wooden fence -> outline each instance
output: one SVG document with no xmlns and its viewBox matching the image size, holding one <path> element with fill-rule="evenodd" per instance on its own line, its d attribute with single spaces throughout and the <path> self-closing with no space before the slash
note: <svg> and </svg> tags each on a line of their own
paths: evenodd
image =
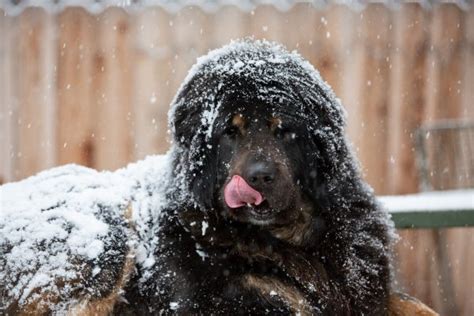
<svg viewBox="0 0 474 316">
<path fill-rule="evenodd" d="M 372 3 L 359 12 L 338 4 L 317 10 L 306 4 L 299 4 L 284 13 L 270 6 L 261 6 L 250 12 L 243 12 L 234 7 L 224 7 L 215 13 L 206 13 L 195 7 L 186 7 L 174 15 L 156 7 L 132 13 L 114 7 L 94 16 L 81 8 L 69 8 L 54 16 L 38 8 L 25 9 L 18 17 L 0 13 L 0 181 L 6 182 L 20 179 L 52 166 L 73 162 L 101 169 L 114 169 L 150 154 L 167 151 L 167 110 L 172 97 L 195 59 L 209 49 L 221 46 L 231 39 L 251 35 L 281 42 L 291 49 L 296 49 L 316 66 L 341 98 L 348 111 L 348 130 L 368 181 L 378 194 L 400 194 L 418 191 L 418 174 L 415 162 L 414 130 L 424 123 L 453 118 L 474 119 L 474 9 L 463 10 L 454 5 L 446 4 L 427 9 L 415 4 L 407 4 L 395 9 Z M 471 228 L 443 229 L 443 259 L 434 252 L 441 232 L 430 230 L 402 230 L 396 259 L 398 286 L 423 300 L 445 315 L 474 315 L 474 233 Z"/>
</svg>

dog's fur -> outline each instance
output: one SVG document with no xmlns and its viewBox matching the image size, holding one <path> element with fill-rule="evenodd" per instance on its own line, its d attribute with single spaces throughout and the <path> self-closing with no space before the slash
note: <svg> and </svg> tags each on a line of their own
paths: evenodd
<svg viewBox="0 0 474 316">
<path fill-rule="evenodd" d="M 270 60 L 276 48 L 284 57 L 291 55 L 273 44 L 246 41 L 248 48 L 238 48 L 195 67 L 176 98 L 171 119 L 175 142 L 175 172 L 177 192 L 173 199 L 178 201 L 163 220 L 159 238 L 161 246 L 156 255 L 158 269 L 141 292 L 133 285 L 125 291 L 129 305 L 121 305 L 117 310 L 168 310 L 170 302 L 177 302 L 177 312 L 185 314 L 286 314 L 291 313 L 337 315 L 382 315 L 386 313 L 389 289 L 388 229 L 386 220 L 356 168 L 344 137 L 342 110 L 329 89 L 307 68 L 303 60 L 292 61 L 293 55 L 283 64 L 268 64 L 256 81 L 244 73 L 219 74 L 215 72 L 216 64 L 266 58 Z M 223 189 L 233 174 L 244 175 L 248 164 L 256 160 L 276 163 L 278 171 L 276 181 L 258 188 L 267 199 L 261 207 L 272 210 L 270 217 L 263 220 L 255 217 L 251 206 L 231 210 L 223 200 Z M 213 112 L 212 105 L 217 113 L 209 127 L 202 128 L 203 112 Z M 264 95 L 259 92 L 265 89 L 275 91 Z"/>
<path fill-rule="evenodd" d="M 371 191 L 363 181 L 345 139 L 343 111 L 337 100 L 312 67 L 296 55 L 268 42 L 243 41 L 217 54 L 212 54 L 195 66 L 176 97 L 170 117 L 174 143 L 173 151 L 174 169 L 169 198 L 171 202 L 157 223 L 159 244 L 154 255 L 156 262 L 146 275 L 139 266 L 134 272 L 127 261 L 107 267 L 116 285 L 107 294 L 76 307 L 75 311 L 105 314 L 111 310 L 116 314 L 140 315 L 145 314 L 253 314 L 382 315 L 387 313 L 390 277 L 388 252 L 389 244 L 389 225 L 385 215 L 378 207 Z M 255 160 L 274 165 L 276 177 L 269 183 L 256 185 L 266 200 L 259 206 L 246 206 L 233 210 L 225 204 L 223 189 L 233 175 L 245 176 L 246 171 Z M 236 71 L 229 71 L 217 65 L 233 65 L 245 63 L 249 69 L 235 67 Z"/>
</svg>

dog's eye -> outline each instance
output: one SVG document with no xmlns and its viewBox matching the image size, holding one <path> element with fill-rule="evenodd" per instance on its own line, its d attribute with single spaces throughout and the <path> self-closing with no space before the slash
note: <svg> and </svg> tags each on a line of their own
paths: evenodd
<svg viewBox="0 0 474 316">
<path fill-rule="evenodd" d="M 286 141 L 291 141 L 295 139 L 296 138 L 296 134 L 290 130 L 285 128 L 277 128 L 275 131 L 275 136 L 278 140 L 279 139 Z"/>
<path fill-rule="evenodd" d="M 233 127 L 228 127 L 228 128 L 224 130 L 223 135 L 228 136 L 226 137 L 235 138 L 239 133 L 239 131 L 237 127 L 231 126 Z"/>
</svg>

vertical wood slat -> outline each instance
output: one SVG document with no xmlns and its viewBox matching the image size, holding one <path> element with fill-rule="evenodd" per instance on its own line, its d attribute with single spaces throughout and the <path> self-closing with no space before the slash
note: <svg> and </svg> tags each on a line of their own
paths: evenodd
<svg viewBox="0 0 474 316">
<path fill-rule="evenodd" d="M 425 121 L 433 121 L 439 119 L 459 118 L 461 113 L 461 96 L 462 70 L 462 62 L 463 58 L 462 49 L 462 45 L 464 25 L 464 15 L 461 10 L 456 6 L 444 4 L 435 7 L 432 14 L 431 33 L 432 40 L 430 49 L 429 60 L 429 71 L 425 74 L 428 82 L 426 93 L 427 97 L 427 110 L 425 113 Z"/>
<path fill-rule="evenodd" d="M 131 101 L 132 95 L 133 62 L 129 48 L 131 37 L 131 17 L 121 9 L 115 8 L 109 8 L 98 16 L 98 28 L 96 36 L 96 50 L 94 58 L 94 96 L 95 130 L 94 137 L 95 167 L 100 170 L 107 169 L 114 169 L 123 167 L 130 161 L 133 154 L 133 122 Z"/>
<path fill-rule="evenodd" d="M 459 315 L 474 315 L 474 304 L 473 300 L 474 294 L 474 258 L 474 228 L 463 229 L 457 228 L 452 230 L 453 231 L 448 238 L 449 244 L 453 246 L 448 249 L 453 266 L 454 275 L 453 280 L 456 291 L 456 299 L 459 310 Z M 465 13 L 464 28 L 464 51 L 462 88 L 462 110 L 461 117 L 471 121 L 474 120 L 474 41 L 474 10 L 471 5 L 471 9 Z M 471 157 L 467 157 L 472 162 L 474 159 L 474 153 L 470 153 Z M 474 141 L 472 134 L 470 139 L 466 137 L 467 139 L 466 143 Z M 469 176 L 474 177 L 471 173 Z"/>
<path fill-rule="evenodd" d="M 389 63 L 390 51 L 390 43 L 392 30 L 391 11 L 381 4 L 374 4 L 366 8 L 361 14 L 362 29 L 360 43 L 363 52 L 361 60 L 360 78 L 354 80 L 354 84 L 359 84 L 355 87 L 360 91 L 359 107 L 361 122 L 351 122 L 359 124 L 358 139 L 354 139 L 359 150 L 358 154 L 367 180 L 374 188 L 377 194 L 386 194 L 386 186 L 387 154 L 388 150 L 387 145 L 387 118 L 390 88 L 390 67 Z"/>
<path fill-rule="evenodd" d="M 439 299 L 433 296 L 433 292 L 437 291 L 436 282 L 436 277 L 432 279 L 438 269 L 437 264 L 433 259 L 434 240 L 432 234 L 433 230 L 421 229 L 414 230 L 408 229 L 399 230 L 400 240 L 397 242 L 395 254 L 395 266 L 396 288 L 401 290 L 420 299 L 429 306 L 437 310 L 440 304 Z"/>
<path fill-rule="evenodd" d="M 347 112 L 347 134 L 353 145 L 355 153 L 358 157 L 361 149 L 359 145 L 362 140 L 362 133 L 361 135 L 363 117 L 361 107 L 362 107 L 361 100 L 362 91 L 357 85 L 362 78 L 364 51 L 364 47 L 361 43 L 360 39 L 362 32 L 360 20 L 361 22 L 363 15 L 352 11 L 346 16 L 347 22 L 351 27 L 348 32 L 348 42 L 346 48 L 346 53 L 343 60 L 344 76 L 341 83 L 342 87 L 340 96 Z"/>
<path fill-rule="evenodd" d="M 58 106 L 57 121 L 58 138 L 57 155 L 59 164 L 76 163 L 92 167 L 94 163 L 93 133 L 94 115 L 92 106 L 93 96 L 93 75 L 94 40 L 96 29 L 95 17 L 90 16 L 85 10 L 77 8 L 69 8 L 57 16 L 58 34 L 57 49 L 58 53 L 57 66 L 58 77 L 56 90 Z"/>
<path fill-rule="evenodd" d="M 432 33 L 434 55 L 432 59 L 433 65 L 433 82 L 434 90 L 430 94 L 428 120 L 451 118 L 459 119 L 463 117 L 463 94 L 467 95 L 472 89 L 473 83 L 463 84 L 465 77 L 466 69 L 473 69 L 472 64 L 464 57 L 473 49 L 469 47 L 467 37 L 472 30 L 469 26 L 469 15 L 454 6 L 440 5 L 435 9 Z M 468 305 L 469 299 L 462 295 L 474 295 L 474 282 L 472 278 L 472 263 L 474 256 L 474 251 L 472 244 L 473 228 L 468 229 L 452 229 L 437 232 L 438 240 L 436 247 L 440 253 L 438 260 L 440 261 L 440 286 L 442 299 L 440 306 L 440 311 L 445 314 L 466 314 L 467 310 L 472 310 L 472 304 Z M 438 144 L 439 148 L 445 148 L 438 172 L 445 170 L 454 170 L 458 163 L 462 163 L 462 155 L 448 155 L 454 145 L 453 140 L 447 135 L 444 142 Z M 461 183 L 448 183 L 447 173 L 439 177 L 444 182 L 440 186 L 447 185 L 453 187 Z M 451 263 L 461 259 L 456 266 Z M 458 268 L 462 274 L 456 273 Z"/>
<path fill-rule="evenodd" d="M 320 14 L 312 10 L 310 10 L 311 4 L 305 3 L 301 3 L 293 6 L 284 16 L 284 29 L 292 28 L 292 32 L 279 32 L 280 34 L 278 41 L 282 43 L 290 50 L 296 50 L 302 56 L 308 60 L 314 65 L 315 60 L 315 52 L 317 51 L 314 38 L 317 33 L 318 23 L 318 18 Z M 301 21 L 305 21 L 305 23 L 301 23 Z"/>
<path fill-rule="evenodd" d="M 212 34 L 210 28 L 209 17 L 199 8 L 192 6 L 184 8 L 171 18 L 170 22 L 171 26 L 172 38 L 171 44 L 174 50 L 174 55 L 170 63 L 172 69 L 169 88 L 173 97 L 183 81 L 191 67 L 196 61 L 198 57 L 207 52 L 210 41 L 206 34 Z"/>
<path fill-rule="evenodd" d="M 430 24 L 425 10 L 418 4 L 409 4 L 404 6 L 396 13 L 394 26 L 393 53 L 391 58 L 392 86 L 389 114 L 389 161 L 387 189 L 390 194 L 405 194 L 418 192 L 418 172 L 415 160 L 415 131 L 422 124 L 425 100 L 424 88 L 428 48 L 429 50 L 429 34 L 426 26 Z"/>
<path fill-rule="evenodd" d="M 466 15 L 464 23 L 465 23 L 464 30 L 465 35 L 464 42 L 464 61 L 462 85 L 462 101 L 463 107 L 461 116 L 474 121 L 474 90 L 472 87 L 474 83 L 474 13 L 474 9 L 471 8 L 468 12 L 464 13 Z"/>
<path fill-rule="evenodd" d="M 474 250 L 472 245 L 474 244 L 474 228 L 454 228 L 449 231 L 447 239 L 447 250 L 450 262 L 452 266 L 453 273 L 452 277 L 455 290 L 456 300 L 459 315 L 474 315 L 474 305 L 473 301 L 474 293 L 474 269 L 472 268 L 474 265 Z"/>
<path fill-rule="evenodd" d="M 171 69 L 170 62 L 173 57 L 172 51 L 168 46 L 171 40 L 171 31 L 169 23 L 169 16 L 163 9 L 156 9 L 144 11 L 137 16 L 134 28 L 135 34 L 131 49 L 135 55 L 134 78 L 134 87 L 133 106 L 135 127 L 134 142 L 134 159 L 140 159 L 150 153 L 164 153 L 169 147 L 167 140 L 167 113 L 172 93 L 169 89 L 169 82 L 171 75 Z"/>
<path fill-rule="evenodd" d="M 212 27 L 211 25 L 212 39 L 211 48 L 215 48 L 220 47 L 228 43 L 233 39 L 241 38 L 249 35 L 248 28 L 249 24 L 248 22 L 249 18 L 247 13 L 243 12 L 235 6 L 229 6 L 223 6 L 211 19 Z"/>
<path fill-rule="evenodd" d="M 14 124 L 16 120 L 16 109 L 14 102 L 12 90 L 15 87 L 12 83 L 14 72 L 12 69 L 15 65 L 13 58 L 12 44 L 12 40 L 15 36 L 14 19 L 0 10 L 0 40 L 0 184 L 14 180 L 13 174 L 15 169 L 13 155 L 16 151 L 16 142 Z"/>
<path fill-rule="evenodd" d="M 436 90 L 431 95 L 433 104 L 427 104 L 433 108 L 428 114 L 435 118 L 460 118 L 462 113 L 462 94 L 463 66 L 463 47 L 464 42 L 463 32 L 466 27 L 462 11 L 455 7 L 439 6 L 434 13 L 435 22 L 433 30 L 433 44 L 437 59 L 433 59 L 438 70 L 435 84 Z M 455 286 L 453 276 L 454 271 L 450 261 L 454 258 L 447 247 L 451 242 L 461 249 L 467 244 L 466 236 L 469 232 L 465 230 L 461 233 L 455 230 L 437 231 L 438 241 L 437 246 L 441 268 L 440 273 L 440 287 L 443 291 L 442 295 L 445 299 L 440 306 L 442 312 L 446 314 L 459 314 L 459 301 L 456 296 L 459 292 L 468 290 L 469 281 L 457 288 Z M 449 155 L 445 152 L 442 163 L 444 163 L 438 171 L 454 169 L 460 156 Z M 452 139 L 446 139 L 445 144 L 439 144 L 442 149 L 447 145 L 453 145 Z M 474 251 L 470 249 L 464 249 L 466 258 L 472 255 Z M 459 268 L 470 269 L 465 266 L 466 260 Z"/>
<path fill-rule="evenodd" d="M 258 39 L 264 39 L 272 41 L 279 41 L 284 34 L 287 27 L 287 21 L 282 17 L 282 13 L 277 9 L 273 6 L 269 5 L 263 5 L 258 7 L 250 13 L 249 29 L 249 33 L 253 36 Z"/>
<path fill-rule="evenodd" d="M 17 168 L 15 176 L 21 178 L 28 176 L 54 165 L 55 161 L 54 149 L 56 145 L 55 138 L 55 102 L 54 93 L 55 69 L 50 66 L 55 64 L 54 43 L 55 32 L 54 19 L 50 15 L 39 9 L 27 9 L 19 16 L 18 29 L 17 52 L 16 56 L 18 65 L 18 94 L 14 97 L 18 98 L 18 146 L 16 158 Z"/>
<path fill-rule="evenodd" d="M 390 194 L 404 194 L 418 191 L 418 176 L 415 161 L 415 149 L 414 136 L 415 130 L 422 122 L 422 117 L 424 101 L 424 75 L 426 71 L 426 64 L 429 36 L 425 26 L 430 23 L 426 16 L 425 10 L 418 4 L 411 4 L 405 6 L 394 15 L 394 26 L 393 51 L 390 62 L 392 71 L 392 87 L 389 114 L 389 163 L 387 188 Z M 425 267 L 432 267 L 432 255 L 418 250 L 421 246 L 428 250 L 429 245 L 433 245 L 432 235 L 430 231 L 424 230 L 400 230 L 401 241 L 396 245 L 397 261 L 397 279 L 401 287 L 408 292 L 426 299 L 430 294 L 429 290 L 433 285 L 421 281 L 430 280 L 432 268 L 428 269 Z M 433 307 L 433 300 L 425 301 Z"/>
<path fill-rule="evenodd" d="M 342 93 L 343 81 L 341 74 L 344 64 L 345 56 L 344 52 L 348 45 L 346 36 L 350 31 L 352 14 L 347 7 L 340 5 L 335 5 L 320 11 L 306 9 L 311 16 L 309 18 L 309 26 L 303 24 L 299 30 L 301 34 L 309 33 L 311 36 L 310 42 L 304 44 L 309 44 L 310 56 L 310 61 L 320 73 L 322 77 L 333 89 L 337 93 Z M 292 22 L 297 24 L 297 21 Z"/>
</svg>

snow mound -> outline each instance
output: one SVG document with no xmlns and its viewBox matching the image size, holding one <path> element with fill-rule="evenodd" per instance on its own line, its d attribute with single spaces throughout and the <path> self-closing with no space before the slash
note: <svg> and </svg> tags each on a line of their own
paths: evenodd
<svg viewBox="0 0 474 316">
<path fill-rule="evenodd" d="M 100 172 L 75 165 L 67 165 L 51 169 L 19 182 L 7 184 L 0 186 L 0 294 L 5 302 L 16 301 L 20 304 L 28 303 L 43 295 L 70 297 L 78 291 L 92 295 L 97 293 L 89 293 L 74 280 L 99 277 L 103 264 L 117 261 L 117 249 L 132 249 L 137 256 L 137 264 L 142 265 L 153 266 L 152 254 L 155 243 L 153 231 L 159 228 L 150 229 L 149 224 L 155 222 L 166 203 L 165 192 L 168 170 L 166 156 L 154 156 L 114 172 Z M 132 209 L 131 224 L 127 220 L 125 213 L 128 207 Z M 70 285 L 64 287 L 64 282 Z"/>
</svg>

